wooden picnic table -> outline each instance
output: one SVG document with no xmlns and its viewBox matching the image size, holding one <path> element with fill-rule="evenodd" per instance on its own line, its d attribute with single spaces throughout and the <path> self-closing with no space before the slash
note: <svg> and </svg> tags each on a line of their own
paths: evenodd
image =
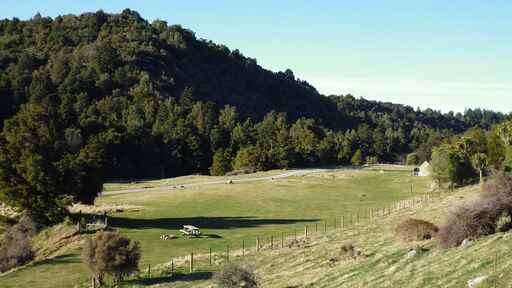
<svg viewBox="0 0 512 288">
<path fill-rule="evenodd" d="M 192 237 L 198 237 L 202 234 L 201 233 L 199 229 L 200 228 L 190 225 L 185 225 L 182 227 L 184 228 L 179 231 L 181 232 L 185 235 Z"/>
</svg>

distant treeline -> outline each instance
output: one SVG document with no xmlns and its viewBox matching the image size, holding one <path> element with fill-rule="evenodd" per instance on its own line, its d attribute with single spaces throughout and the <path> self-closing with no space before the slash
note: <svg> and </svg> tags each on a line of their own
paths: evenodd
<svg viewBox="0 0 512 288">
<path fill-rule="evenodd" d="M 430 159 L 432 147 L 439 145 L 445 138 L 475 126 L 487 129 L 506 118 L 504 114 L 483 110 L 467 110 L 464 114 L 442 113 L 431 110 L 417 110 L 408 106 L 357 99 L 350 95 L 324 97 L 305 81 L 296 79 L 291 70 L 274 73 L 260 67 L 254 59 L 244 57 L 239 51 L 196 38 L 193 32 L 176 25 L 170 26 L 159 20 L 149 23 L 132 10 L 125 10 L 120 14 L 92 13 L 62 16 L 53 19 L 36 15 L 30 21 L 0 20 L 0 121 L 3 131 L 0 137 L 0 197 L 7 202 L 56 219 L 64 200 L 92 202 L 101 189 L 104 178 L 157 178 L 199 173 L 223 174 L 231 170 L 246 169 L 262 170 L 295 166 L 401 161 L 405 154 L 416 151 L 417 161 Z"/>
</svg>

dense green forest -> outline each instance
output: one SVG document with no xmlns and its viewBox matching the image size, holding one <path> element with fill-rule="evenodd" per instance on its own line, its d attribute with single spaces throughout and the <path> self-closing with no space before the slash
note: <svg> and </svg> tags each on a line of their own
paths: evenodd
<svg viewBox="0 0 512 288">
<path fill-rule="evenodd" d="M 305 81 L 296 78 L 291 70 L 272 72 L 260 67 L 255 59 L 245 57 L 238 51 L 196 37 L 192 31 L 158 20 L 150 23 L 128 8 L 119 14 L 94 13 L 60 16 L 53 19 L 37 15 L 25 22 L 15 19 L 0 21 L 0 121 L 3 131 L 0 137 L 0 185 L 2 201 L 46 215 L 48 219 L 57 218 L 63 201 L 92 202 L 101 189 L 104 179 L 158 178 L 197 173 L 223 174 L 232 170 L 252 170 L 332 164 L 354 164 L 401 161 L 407 153 L 416 152 L 415 162 L 430 159 L 432 148 L 442 143 L 444 139 L 474 126 L 487 129 L 507 118 L 503 114 L 479 109 L 457 114 L 415 109 L 409 106 L 371 101 L 351 96 L 324 96 Z"/>
</svg>

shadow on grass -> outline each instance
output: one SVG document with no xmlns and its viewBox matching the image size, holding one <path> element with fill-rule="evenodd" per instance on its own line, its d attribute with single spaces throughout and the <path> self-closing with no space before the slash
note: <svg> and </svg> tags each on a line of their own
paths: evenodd
<svg viewBox="0 0 512 288">
<path fill-rule="evenodd" d="M 57 265 L 64 264 L 81 263 L 81 262 L 78 255 L 76 254 L 66 254 L 43 260 L 35 262 L 30 266 L 35 267 L 43 265 Z"/>
<path fill-rule="evenodd" d="M 225 229 L 248 228 L 256 227 L 264 225 L 286 225 L 298 223 L 306 223 L 319 221 L 319 219 L 260 219 L 253 217 L 199 217 L 177 218 L 165 218 L 143 219 L 120 217 L 112 217 L 110 223 L 111 226 L 120 228 L 133 229 L 167 229 L 174 230 L 181 229 L 185 225 L 191 225 L 196 226 L 202 229 Z"/>
<path fill-rule="evenodd" d="M 147 279 L 139 279 L 124 281 L 124 283 L 131 284 L 146 286 L 156 285 L 161 284 L 174 282 L 179 281 L 188 282 L 204 280 L 208 280 L 213 276 L 213 272 L 193 272 L 195 273 L 183 274 L 176 274 L 173 276 L 168 276 L 154 277 Z"/>
</svg>

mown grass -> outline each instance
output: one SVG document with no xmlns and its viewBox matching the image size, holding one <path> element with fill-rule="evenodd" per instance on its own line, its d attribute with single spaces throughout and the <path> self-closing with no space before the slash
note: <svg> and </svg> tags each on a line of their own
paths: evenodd
<svg viewBox="0 0 512 288">
<path fill-rule="evenodd" d="M 271 171 L 266 171 L 249 174 L 245 175 L 231 176 L 230 177 L 224 176 L 193 175 L 171 178 L 162 179 L 154 180 L 139 180 L 116 182 L 105 183 L 102 190 L 106 192 L 130 189 L 156 188 L 158 187 L 179 185 L 186 184 L 190 184 L 206 182 L 223 180 L 232 179 L 246 179 L 271 176 L 283 174 L 287 170 L 269 170 Z"/>
<path fill-rule="evenodd" d="M 408 172 L 398 171 L 381 172 L 377 171 L 340 171 L 337 175 L 315 175 L 274 180 L 242 183 L 213 185 L 176 190 L 123 194 L 100 197 L 97 202 L 101 204 L 119 203 L 142 206 L 141 211 L 116 214 L 111 220 L 111 225 L 130 237 L 141 242 L 142 250 L 142 267 L 152 264 L 167 262 L 172 258 L 187 255 L 192 251 L 196 254 L 206 253 L 211 248 L 219 253 L 226 250 L 228 243 L 232 250 L 239 249 L 244 239 L 248 245 L 254 245 L 256 236 L 260 236 L 263 244 L 268 243 L 270 235 L 292 234 L 296 229 L 300 235 L 306 224 L 313 228 L 314 223 L 328 220 L 329 229 L 333 229 L 335 217 L 369 207 L 382 207 L 400 199 L 411 197 L 411 183 L 414 187 L 413 194 L 426 192 L 429 180 L 424 178 L 410 177 Z M 77 284 L 87 286 L 87 275 L 79 261 L 78 252 L 69 254 L 66 262 L 50 261 L 25 268 L 1 277 L 1 287 L 69 287 Z M 163 241 L 158 238 L 162 234 L 179 234 L 178 230 L 187 223 L 200 227 L 202 232 L 211 237 L 200 239 L 189 239 L 185 238 L 169 241 Z M 185 277 L 184 285 L 196 282 Z"/>
</svg>

